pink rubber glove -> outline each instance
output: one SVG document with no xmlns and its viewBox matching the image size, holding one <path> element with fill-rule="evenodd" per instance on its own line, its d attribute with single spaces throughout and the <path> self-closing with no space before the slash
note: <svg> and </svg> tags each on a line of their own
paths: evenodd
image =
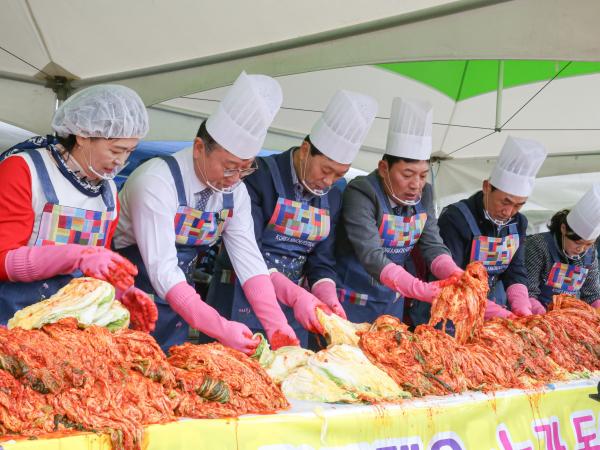
<svg viewBox="0 0 600 450">
<path fill-rule="evenodd" d="M 130 320 L 131 324 L 130 328 L 143 332 L 150 333 L 154 331 L 156 322 L 158 318 L 158 311 L 155 303 L 148 294 L 132 285 L 128 290 L 124 291 L 117 290 L 117 298 L 130 313 Z"/>
<path fill-rule="evenodd" d="M 312 294 L 291 281 L 284 275 L 275 271 L 270 274 L 277 298 L 284 304 L 294 309 L 294 316 L 301 325 L 310 332 L 322 334 L 324 331 L 316 315 L 316 307 L 324 304 Z"/>
<path fill-rule="evenodd" d="M 540 302 L 536 299 L 530 296 L 529 301 L 531 306 L 531 310 L 533 314 L 544 314 L 546 313 L 546 309 L 541 302 Z"/>
<path fill-rule="evenodd" d="M 446 279 L 454 275 L 461 276 L 465 271 L 458 266 L 457 266 L 451 256 L 446 254 L 441 254 L 435 258 L 432 262 L 431 267 L 431 271 L 436 278 L 440 280 Z"/>
<path fill-rule="evenodd" d="M 505 308 L 499 305 L 492 301 L 487 300 L 485 312 L 484 317 L 485 320 L 489 320 L 493 318 L 498 317 L 509 319 L 513 319 L 517 317 Z"/>
<path fill-rule="evenodd" d="M 384 267 L 381 273 L 380 278 L 381 283 L 393 290 L 398 292 L 403 296 L 412 298 L 429 303 L 432 303 L 440 292 L 440 287 L 434 282 L 430 283 L 424 282 L 413 276 L 402 267 L 393 263 L 390 263 Z"/>
<path fill-rule="evenodd" d="M 247 326 L 241 323 L 233 321 L 229 321 L 224 318 L 213 308 L 205 303 L 191 286 L 187 282 L 182 281 L 171 288 L 166 295 L 166 299 L 174 311 L 178 313 L 186 322 L 194 328 L 216 339 L 223 344 L 240 351 L 249 355 L 253 353 L 260 342 L 259 338 L 252 338 L 252 332 Z"/>
<path fill-rule="evenodd" d="M 9 279 L 13 281 L 29 282 L 47 279 L 55 276 L 69 274 L 78 269 L 88 276 L 108 281 L 116 287 L 124 291 L 133 286 L 134 280 L 137 270 L 133 264 L 120 255 L 104 247 L 92 246 L 85 246 L 77 244 L 38 246 L 33 247 L 25 246 L 8 252 L 6 258 L 6 269 Z"/>
<path fill-rule="evenodd" d="M 528 291 L 526 286 L 519 283 L 517 283 L 510 286 L 506 289 L 507 300 L 511 310 L 515 315 L 523 317 L 532 315 L 533 313 Z"/>
<path fill-rule="evenodd" d="M 287 322 L 287 318 L 279 306 L 271 278 L 265 274 L 263 275 L 257 275 L 247 280 L 242 287 L 248 301 L 263 327 L 273 350 L 283 346 L 292 346 L 299 345 L 299 341 L 294 332 Z"/>
<path fill-rule="evenodd" d="M 591 304 L 592 307 L 600 309 L 600 299 L 596 299 L 598 300 L 593 301 Z"/>
<path fill-rule="evenodd" d="M 331 308 L 331 311 L 344 319 L 348 319 L 345 312 L 339 301 L 335 284 L 332 280 L 321 280 L 314 284 L 311 290 L 313 295 Z"/>
</svg>

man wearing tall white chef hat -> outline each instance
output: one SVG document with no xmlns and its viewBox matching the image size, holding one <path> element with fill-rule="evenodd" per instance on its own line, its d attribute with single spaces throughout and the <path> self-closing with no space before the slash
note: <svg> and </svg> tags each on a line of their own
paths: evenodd
<svg viewBox="0 0 600 450">
<path fill-rule="evenodd" d="M 423 282 L 404 269 L 409 253 L 417 244 L 427 264 L 438 278 L 445 278 L 462 271 L 454 262 L 441 238 L 433 208 L 431 184 L 426 183 L 430 168 L 429 161 L 432 148 L 432 132 L 433 110 L 431 105 L 423 101 L 395 98 L 393 102 L 385 154 L 375 170 L 367 176 L 354 178 L 348 185 L 343 196 L 342 219 L 338 228 L 336 243 L 337 271 L 340 282 L 339 296 L 350 321 L 358 322 L 372 321 L 381 314 L 391 314 L 401 319 L 403 315 L 404 296 L 430 303 L 439 292 L 438 284 Z"/>
<path fill-rule="evenodd" d="M 245 324 L 225 319 L 202 300 L 193 287 L 191 277 L 197 257 L 222 237 L 249 302 L 271 340 L 275 335 L 280 344 L 297 344 L 297 340 L 278 304 L 268 270 L 254 238 L 250 199 L 241 179 L 256 170 L 255 157 L 261 149 L 268 129 L 282 102 L 281 88 L 275 80 L 263 75 L 248 75 L 242 72 L 212 115 L 202 123 L 192 146 L 173 155 L 153 159 L 138 167 L 128 179 L 121 193 L 121 218 L 114 241 L 117 251 L 131 259 L 140 268 L 135 286 L 154 294 L 159 316 L 154 336 L 166 352 L 170 346 L 183 343 L 188 335 L 188 324 L 226 345 L 251 354 L 259 343 Z"/>
<path fill-rule="evenodd" d="M 334 250 L 334 232 L 341 210 L 341 191 L 333 184 L 348 171 L 368 132 L 376 114 L 378 104 L 372 97 L 340 89 L 333 97 L 325 110 L 301 145 L 282 153 L 258 159 L 259 170 L 244 180 L 251 198 L 255 235 L 264 258 L 271 271 L 271 277 L 279 300 L 302 345 L 307 346 L 308 331 L 323 332 L 315 313 L 315 308 L 319 307 L 345 317 L 345 313 L 337 298 Z M 247 324 L 251 329 L 259 331 L 262 327 L 249 306 L 247 296 L 240 287 L 238 269 L 233 272 L 226 254 L 219 255 L 207 300 L 224 315 Z M 299 285 L 305 282 L 309 286 L 310 292 Z"/>
<path fill-rule="evenodd" d="M 537 174 L 546 157 L 546 151 L 542 145 L 536 141 L 508 136 L 489 178 L 483 181 L 482 190 L 468 198 L 448 206 L 439 217 L 440 233 L 458 265 L 465 267 L 470 261 L 479 261 L 483 263 L 488 273 L 488 279 L 490 288 L 485 316 L 489 318 L 494 317 L 527 316 L 533 313 L 527 289 L 527 273 L 524 262 L 524 246 L 527 224 L 527 218 L 519 212 L 532 192 Z"/>
<path fill-rule="evenodd" d="M 574 296 L 595 307 L 600 309 L 600 273 L 595 243 L 600 235 L 600 183 L 595 183 L 571 210 L 565 209 L 554 214 L 548 226 L 550 231 L 526 237 L 525 261 L 528 277 L 528 288 L 531 302 L 535 313 L 544 313 L 554 295 L 563 294 Z"/>
</svg>

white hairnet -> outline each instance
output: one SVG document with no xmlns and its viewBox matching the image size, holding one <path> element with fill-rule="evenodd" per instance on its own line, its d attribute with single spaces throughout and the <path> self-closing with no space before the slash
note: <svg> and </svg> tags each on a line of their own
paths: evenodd
<svg viewBox="0 0 600 450">
<path fill-rule="evenodd" d="M 52 123 L 52 127 L 60 136 L 65 137 L 72 134 L 85 137 L 120 138 L 142 138 L 148 133 L 148 116 L 146 108 L 138 94 L 133 90 L 125 86 L 105 84 L 93 86 L 83 89 L 67 99 L 56 111 Z"/>
</svg>

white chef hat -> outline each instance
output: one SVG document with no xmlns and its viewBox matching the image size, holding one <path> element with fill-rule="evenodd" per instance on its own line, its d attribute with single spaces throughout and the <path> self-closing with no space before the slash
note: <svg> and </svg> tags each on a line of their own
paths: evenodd
<svg viewBox="0 0 600 450">
<path fill-rule="evenodd" d="M 374 120 L 378 106 L 376 101 L 370 96 L 345 90 L 338 90 L 332 98 L 324 112 L 314 125 L 309 136 L 312 143 L 318 150 L 331 159 L 342 164 L 350 164 L 357 154 Z"/>
<path fill-rule="evenodd" d="M 568 214 L 566 220 L 571 229 L 584 240 L 594 240 L 600 236 L 600 183 L 595 183 L 578 202 L 572 210 Z"/>
<path fill-rule="evenodd" d="M 79 91 L 67 99 L 55 112 L 51 125 L 58 135 L 64 137 L 71 135 L 86 137 L 119 138 L 142 138 L 148 133 L 148 115 L 144 103 L 135 91 L 125 86 L 107 84 L 92 86 Z"/>
<path fill-rule="evenodd" d="M 281 87 L 277 81 L 269 76 L 256 74 L 250 75 L 243 71 L 226 93 L 215 112 L 207 119 L 206 128 L 211 137 L 227 151 L 242 159 L 249 159 L 255 157 L 261 149 L 267 134 L 268 129 L 280 107 L 283 99 Z"/>
<path fill-rule="evenodd" d="M 524 197 L 528 197 L 531 193 L 533 189 L 536 175 L 545 159 L 547 154 L 545 149 L 542 144 L 536 141 L 508 136 L 489 178 L 490 184 L 500 190 L 512 195 Z"/>
<path fill-rule="evenodd" d="M 432 150 L 432 136 L 433 108 L 431 104 L 425 101 L 413 99 L 405 99 L 397 97 L 393 99 L 391 115 L 389 123 L 387 140 L 386 145 L 386 153 L 393 156 L 418 160 L 429 160 Z"/>
</svg>

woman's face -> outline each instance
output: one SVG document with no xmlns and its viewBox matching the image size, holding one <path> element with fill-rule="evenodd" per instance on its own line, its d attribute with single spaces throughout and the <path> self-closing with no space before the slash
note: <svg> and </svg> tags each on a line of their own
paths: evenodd
<svg viewBox="0 0 600 450">
<path fill-rule="evenodd" d="M 110 174 L 117 169 L 124 166 L 128 158 L 139 142 L 139 138 L 119 138 L 115 139 L 95 138 L 85 138 L 78 136 L 76 138 L 76 147 L 73 151 L 73 156 L 76 157 L 82 167 L 86 172 L 87 179 L 96 180 L 100 178 L 97 174 Z M 89 169 L 89 166 L 93 167 L 93 171 Z"/>
<path fill-rule="evenodd" d="M 567 256 L 573 257 L 574 256 L 579 256 L 585 253 L 590 248 L 595 244 L 595 240 L 574 240 L 570 238 L 565 225 L 564 222 L 561 226 L 561 233 L 563 237 L 562 241 L 563 249 Z"/>
</svg>

